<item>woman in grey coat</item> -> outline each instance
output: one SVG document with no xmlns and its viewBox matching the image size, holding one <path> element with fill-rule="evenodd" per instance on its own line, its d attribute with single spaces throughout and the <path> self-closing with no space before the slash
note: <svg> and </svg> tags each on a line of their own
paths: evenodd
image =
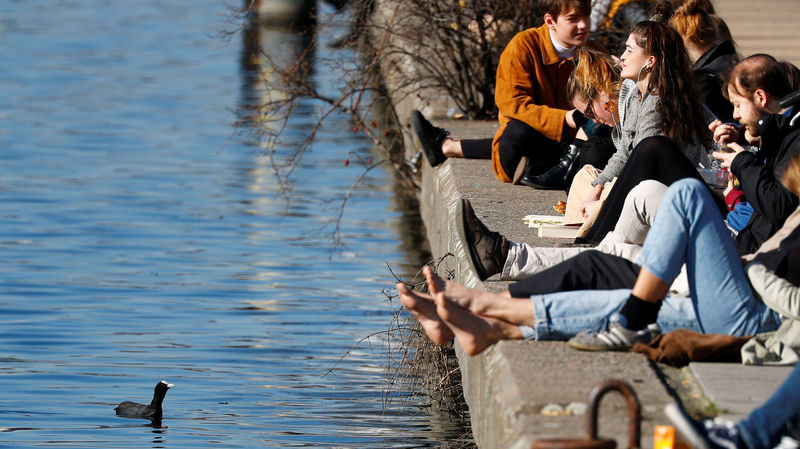
<svg viewBox="0 0 800 449">
<path fill-rule="evenodd" d="M 587 216 L 598 205 L 605 183 L 616 177 L 616 182 L 591 228 L 584 237 L 585 242 L 599 242 L 614 228 L 628 192 L 642 181 L 650 179 L 669 185 L 679 179 L 690 177 L 702 180 L 696 169 L 699 166 L 710 167 L 711 159 L 707 149 L 711 147 L 711 136 L 707 126 L 707 118 L 699 98 L 689 58 L 680 35 L 661 18 L 642 22 L 633 29 L 626 43 L 626 49 L 620 59 L 621 76 L 626 80 L 620 92 L 618 106 L 622 123 L 615 134 L 618 151 L 595 181 L 592 193 L 583 201 L 580 212 Z"/>
</svg>

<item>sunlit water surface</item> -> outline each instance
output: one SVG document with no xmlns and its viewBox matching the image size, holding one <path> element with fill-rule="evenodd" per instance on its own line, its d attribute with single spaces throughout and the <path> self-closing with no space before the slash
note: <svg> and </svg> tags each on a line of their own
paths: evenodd
<svg viewBox="0 0 800 449">
<path fill-rule="evenodd" d="M 380 334 L 336 364 L 360 338 L 387 329 L 396 304 L 387 303 L 380 290 L 393 286 L 387 263 L 400 273 L 410 274 L 420 261 L 420 248 L 407 248 L 409 215 L 400 209 L 389 169 L 372 170 L 347 206 L 340 226 L 346 248 L 332 252 L 327 222 L 336 216 L 341 199 L 363 168 L 355 162 L 345 167 L 344 160 L 372 157 L 372 147 L 344 116 L 332 116 L 292 177 L 295 184 L 291 197 L 282 196 L 269 164 L 252 138 L 233 133 L 238 109 L 259 99 L 240 34 L 223 40 L 217 32 L 234 28 L 224 0 L 134 1 L 70 0 L 39 1 L 5 0 L 0 4 L 0 357 L 0 447 L 432 447 L 458 434 L 445 415 L 430 416 L 415 407 L 383 402 L 385 354 Z M 163 428 L 147 427 L 147 422 L 116 417 L 112 407 L 123 400 L 149 401 L 154 384 L 163 378 L 176 385 L 166 396 Z M 315 111 L 312 105 L 300 110 L 287 131 L 288 141 L 302 139 Z M 337 75 L 327 69 L 314 71 L 311 78 L 324 89 Z M 270 43 L 277 52 L 297 39 L 287 34 Z"/>
</svg>

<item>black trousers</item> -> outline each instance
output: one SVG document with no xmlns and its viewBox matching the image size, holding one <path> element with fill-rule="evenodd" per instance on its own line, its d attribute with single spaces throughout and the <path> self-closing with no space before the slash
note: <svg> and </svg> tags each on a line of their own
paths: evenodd
<svg viewBox="0 0 800 449">
<path fill-rule="evenodd" d="M 469 159 L 491 159 L 493 138 L 489 138 L 487 139 L 465 139 L 461 140 L 463 157 Z"/>
<path fill-rule="evenodd" d="M 675 181 L 685 178 L 694 178 L 703 181 L 692 162 L 688 159 L 672 140 L 663 136 L 655 136 L 644 139 L 635 147 L 600 212 L 595 223 L 583 239 L 577 241 L 596 243 L 601 241 L 607 233 L 614 229 L 621 213 L 625 199 L 632 188 L 645 180 L 655 180 L 669 186 Z M 726 210 L 724 201 L 718 193 L 710 190 L 722 211 Z"/>
<path fill-rule="evenodd" d="M 523 122 L 512 119 L 505 129 L 499 141 L 499 156 L 501 165 L 508 177 L 513 175 L 522 157 L 527 155 L 528 161 L 529 173 L 534 174 L 542 173 L 557 164 L 566 149 L 566 145 L 548 138 L 535 129 Z M 466 139 L 461 141 L 462 149 L 465 158 L 476 159 L 491 159 L 491 149 L 492 139 Z"/>
<path fill-rule="evenodd" d="M 550 268 L 510 285 L 509 290 L 512 297 L 523 298 L 536 294 L 541 294 L 579 290 L 606 290 L 626 288 L 632 288 L 639 274 L 640 267 L 627 259 L 593 250 L 580 253 L 576 256 Z"/>
<path fill-rule="evenodd" d="M 600 126 L 601 129 L 591 136 L 584 142 L 579 145 L 580 149 L 579 155 L 578 166 L 581 167 L 588 164 L 594 167 L 602 170 L 606 165 L 608 161 L 616 151 L 610 132 L 611 128 L 607 126 Z"/>
</svg>

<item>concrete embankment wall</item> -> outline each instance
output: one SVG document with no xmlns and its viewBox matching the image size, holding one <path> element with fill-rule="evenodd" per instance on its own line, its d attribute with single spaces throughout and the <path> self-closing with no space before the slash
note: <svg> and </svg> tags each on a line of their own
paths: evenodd
<svg viewBox="0 0 800 449">
<path fill-rule="evenodd" d="M 572 350 L 562 342 L 500 342 L 478 356 L 472 358 L 456 348 L 462 373 L 464 394 L 470 410 L 472 430 L 480 448 L 526 448 L 537 439 L 562 437 L 579 437 L 584 435 L 584 415 L 548 416 L 542 413 L 545 406 L 556 404 L 565 407 L 572 403 L 585 404 L 592 388 L 607 378 L 618 378 L 626 381 L 634 387 L 643 406 L 642 434 L 644 447 L 652 447 L 653 425 L 668 423 L 662 412 L 664 405 L 672 400 L 652 366 L 642 355 L 627 353 L 589 353 Z M 508 283 L 492 280 L 480 283 L 467 264 L 464 249 L 454 229 L 456 204 L 463 197 L 469 198 L 482 220 L 492 229 L 496 229 L 515 240 L 541 245 L 552 245 L 556 241 L 542 241 L 522 223 L 522 216 L 532 213 L 550 213 L 552 204 L 564 196 L 564 192 L 536 192 L 529 188 L 500 183 L 493 177 L 489 161 L 451 160 L 437 168 L 423 167 L 421 209 L 432 251 L 436 258 L 452 253 L 440 266 L 440 273 L 453 272 L 456 280 L 465 284 L 493 291 L 503 290 Z M 601 436 L 617 439 L 620 447 L 627 447 L 627 409 L 620 396 L 610 394 L 604 401 L 600 416 Z M 455 132 L 465 133 L 485 128 L 474 123 L 441 122 Z"/>
<path fill-rule="evenodd" d="M 644 447 L 652 447 L 653 425 L 668 423 L 662 412 L 665 404 L 672 400 L 650 363 L 641 355 L 626 353 L 588 353 L 571 350 L 562 342 L 515 342 L 498 343 L 479 356 L 469 357 L 456 347 L 463 378 L 463 388 L 470 411 L 472 427 L 477 444 L 482 448 L 526 448 L 535 440 L 544 438 L 585 436 L 583 415 L 552 416 L 541 413 L 545 406 L 555 404 L 586 403 L 591 389 L 606 378 L 617 378 L 627 381 L 635 388 L 643 407 L 642 435 Z M 496 291 L 504 289 L 507 284 L 492 279 L 481 283 L 467 265 L 463 246 L 456 234 L 454 225 L 456 206 L 461 197 L 469 198 L 479 216 L 491 229 L 499 231 L 514 241 L 550 246 L 568 241 L 540 239 L 521 221 L 526 214 L 552 214 L 555 202 L 566 199 L 564 192 L 547 192 L 501 183 L 494 177 L 489 160 L 449 160 L 433 169 L 423 160 L 421 171 L 420 209 L 433 255 L 437 258 L 450 254 L 440 266 L 440 274 L 453 273 L 456 280 L 469 286 Z M 413 60 L 387 61 L 383 80 L 394 94 L 396 112 L 401 119 L 409 158 L 418 151 L 418 144 L 410 131 L 408 119 L 411 109 L 420 109 L 437 125 L 449 129 L 455 138 L 492 137 L 497 126 L 495 121 L 485 122 L 444 120 L 445 111 L 453 105 L 444 93 L 430 88 L 423 89 L 395 81 L 398 68 L 412 77 L 415 70 Z M 603 401 L 600 414 L 600 436 L 616 438 L 621 447 L 627 447 L 627 409 L 621 395 L 609 394 Z M 382 0 L 377 2 L 375 20 L 390 20 L 393 16 L 393 2 Z"/>
</svg>

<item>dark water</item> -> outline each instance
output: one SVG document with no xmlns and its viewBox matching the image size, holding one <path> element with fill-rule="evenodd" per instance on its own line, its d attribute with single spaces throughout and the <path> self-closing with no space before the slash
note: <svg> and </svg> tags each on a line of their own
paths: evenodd
<svg viewBox="0 0 800 449">
<path fill-rule="evenodd" d="M 372 144 L 353 132 L 347 116 L 333 116 L 295 172 L 292 196 L 282 195 L 267 158 L 254 140 L 232 132 L 237 110 L 264 95 L 245 69 L 242 38 L 220 39 L 216 32 L 233 28 L 224 0 L 135 1 L 69 0 L 35 1 L 5 0 L 0 4 L 0 363 L 0 447 L 428 447 L 453 438 L 458 432 L 447 417 L 394 401 L 384 405 L 385 338 L 379 334 L 349 353 L 332 375 L 322 376 L 362 337 L 387 329 L 396 304 L 387 303 L 380 289 L 393 286 L 386 262 L 400 273 L 411 273 L 425 254 L 407 244 L 412 217 L 402 211 L 389 169 L 372 170 L 346 207 L 340 233 L 347 246 L 332 253 L 329 220 L 337 215 L 340 200 L 362 169 L 355 163 L 345 166 L 343 160 L 373 157 Z M 113 407 L 122 400 L 149 401 L 153 386 L 163 378 L 175 385 L 165 400 L 164 428 L 147 427 L 146 422 L 115 417 Z M 286 136 L 301 141 L 315 110 L 308 104 L 294 116 Z M 279 33 L 268 37 L 276 52 L 296 44 L 295 36 Z M 312 80 L 326 90 L 336 75 L 328 69 L 314 71 Z"/>
</svg>

